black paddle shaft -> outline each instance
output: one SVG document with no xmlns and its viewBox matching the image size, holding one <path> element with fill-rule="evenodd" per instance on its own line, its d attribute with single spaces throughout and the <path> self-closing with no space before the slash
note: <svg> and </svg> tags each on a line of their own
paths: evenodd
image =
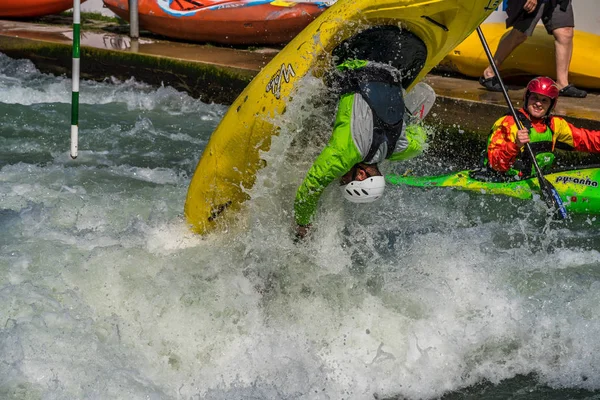
<svg viewBox="0 0 600 400">
<path fill-rule="evenodd" d="M 529 155 L 536 173 L 541 190 L 542 196 L 549 207 L 554 208 L 558 211 L 558 215 L 563 219 L 567 218 L 567 213 L 559 194 L 554 187 L 544 176 L 538 164 L 534 153 L 529 143 L 525 143 L 525 148 Z M 491 67 L 499 83 L 506 102 L 515 121 L 519 130 L 525 129 L 521 121 L 518 117 L 509 96 L 505 86 L 502 80 L 486 40 L 480 26 L 476 29 Z"/>
</svg>

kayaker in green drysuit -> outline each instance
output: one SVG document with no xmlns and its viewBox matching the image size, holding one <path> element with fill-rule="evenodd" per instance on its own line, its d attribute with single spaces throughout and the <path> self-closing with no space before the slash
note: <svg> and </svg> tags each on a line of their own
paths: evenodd
<svg viewBox="0 0 600 400">
<path fill-rule="evenodd" d="M 350 201 L 358 203 L 372 202 L 382 196 L 385 185 L 385 180 L 377 165 L 385 159 L 392 161 L 402 161 L 416 156 L 422 152 L 427 137 L 423 127 L 417 124 L 407 124 L 411 119 L 411 114 L 405 111 L 401 72 L 388 64 L 359 60 L 350 60 L 339 64 L 335 80 L 341 94 L 339 100 L 336 118 L 332 135 L 328 143 L 312 165 L 297 192 L 294 205 L 297 237 L 303 238 L 307 234 L 317 208 L 320 197 L 327 186 L 339 177 L 344 197 Z M 420 119 L 424 118 L 422 107 L 421 111 Z"/>
</svg>

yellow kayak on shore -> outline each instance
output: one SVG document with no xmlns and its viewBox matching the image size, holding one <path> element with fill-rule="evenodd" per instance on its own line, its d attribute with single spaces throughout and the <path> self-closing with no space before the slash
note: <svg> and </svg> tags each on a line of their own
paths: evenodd
<svg viewBox="0 0 600 400">
<path fill-rule="evenodd" d="M 538 25 L 535 29 L 533 35 L 518 47 L 514 51 L 503 63 L 499 71 L 502 77 L 525 75 L 544 75 L 556 79 L 554 37 L 548 34 L 542 25 Z M 600 53 L 598 49 L 600 42 L 600 36 L 592 33 L 576 30 L 573 39 L 573 54 L 569 70 L 569 82 L 579 87 L 590 89 L 600 89 Z M 477 78 L 481 76 L 485 68 L 489 65 L 488 60 L 476 33 L 474 33 L 448 54 L 440 64 L 452 70 L 471 77 Z M 492 52 L 495 52 L 501 38 L 509 32 L 511 28 L 507 30 L 504 23 L 484 23 L 481 27 Z"/>
<path fill-rule="evenodd" d="M 202 155 L 190 184 L 184 209 L 187 222 L 195 232 L 203 234 L 220 227 L 225 228 L 249 197 L 248 191 L 254 184 L 257 172 L 261 167 L 260 152 L 269 151 L 272 136 L 278 134 L 278 129 L 268 121 L 274 116 L 284 112 L 287 100 L 302 77 L 314 71 L 331 68 L 331 52 L 344 41 L 371 27 L 386 26 L 399 27 L 417 36 L 425 45 L 427 49 L 425 64 L 411 86 L 417 83 L 453 49 L 481 24 L 498 5 L 501 0 L 339 0 L 295 37 L 253 80 L 233 103 L 211 137 Z"/>
</svg>

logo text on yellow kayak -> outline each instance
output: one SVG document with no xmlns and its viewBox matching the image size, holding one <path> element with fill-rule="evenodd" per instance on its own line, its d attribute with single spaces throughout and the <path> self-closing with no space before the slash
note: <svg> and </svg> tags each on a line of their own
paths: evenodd
<svg viewBox="0 0 600 400">
<path fill-rule="evenodd" d="M 272 92 L 278 100 L 280 98 L 282 81 L 282 76 L 284 81 L 289 84 L 290 79 L 296 75 L 294 70 L 291 64 L 286 65 L 282 64 L 279 70 L 272 77 L 266 87 L 266 92 Z"/>
</svg>

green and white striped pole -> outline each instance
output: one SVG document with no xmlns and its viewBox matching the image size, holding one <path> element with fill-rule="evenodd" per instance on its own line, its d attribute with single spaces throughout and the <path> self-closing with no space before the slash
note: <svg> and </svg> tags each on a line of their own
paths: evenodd
<svg viewBox="0 0 600 400">
<path fill-rule="evenodd" d="M 72 65 L 72 96 L 71 119 L 71 158 L 74 159 L 78 157 L 78 127 L 79 105 L 79 91 L 80 69 L 80 0 L 74 0 L 73 13 L 73 42 Z"/>
</svg>

